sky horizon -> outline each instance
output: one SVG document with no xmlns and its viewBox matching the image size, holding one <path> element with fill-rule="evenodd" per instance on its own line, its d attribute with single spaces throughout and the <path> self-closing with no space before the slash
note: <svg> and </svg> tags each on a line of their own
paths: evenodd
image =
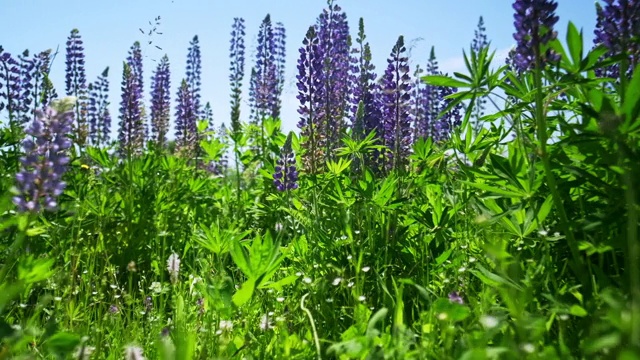
<svg viewBox="0 0 640 360">
<path fill-rule="evenodd" d="M 171 71 L 171 134 L 173 134 L 177 87 L 185 74 L 187 51 L 194 34 L 199 36 L 202 55 L 202 103 L 211 102 L 216 129 L 223 122 L 228 126 L 230 121 L 229 50 L 230 32 L 234 17 L 244 17 L 246 26 L 246 63 L 242 97 L 242 121 L 248 121 L 248 75 L 253 64 L 258 28 L 265 15 L 270 14 L 273 22 L 282 22 L 286 30 L 286 72 L 282 103 L 282 126 L 284 131 L 297 130 L 298 104 L 295 80 L 298 51 L 308 27 L 313 25 L 326 4 L 326 0 L 281 0 L 277 1 L 253 0 L 237 0 L 233 2 L 198 0 L 153 0 L 93 2 L 91 6 L 80 0 L 0 0 L 4 15 L 0 28 L 0 46 L 15 56 L 27 49 L 34 53 L 48 49 L 59 50 L 51 70 L 51 78 L 59 95 L 64 96 L 65 44 L 71 30 L 78 27 L 85 49 L 87 83 L 92 83 L 108 65 L 110 88 L 109 96 L 113 135 L 117 134 L 123 63 L 132 44 L 140 40 L 144 58 L 144 100 L 148 109 L 152 73 L 161 57 L 168 54 Z M 509 49 L 514 46 L 512 0 L 463 0 L 444 2 L 421 0 L 403 0 L 403 7 L 379 0 L 343 0 L 336 2 L 346 11 L 352 37 L 356 37 L 359 17 L 364 17 L 366 37 L 370 43 L 377 75 L 382 74 L 388 56 L 399 35 L 403 35 L 410 54 L 411 72 L 417 64 L 425 68 L 431 45 L 434 49 L 442 72 L 464 71 L 462 50 L 470 47 L 480 15 L 484 18 L 487 37 L 496 53 L 496 60 L 502 62 Z M 557 14 L 560 18 L 556 28 L 563 43 L 568 20 L 583 30 L 586 47 L 591 47 L 596 20 L 595 3 L 589 0 L 558 0 Z M 163 34 L 147 35 L 158 15 L 161 19 L 157 31 Z M 0 112 L 0 121 L 5 121 L 7 115 Z"/>
</svg>

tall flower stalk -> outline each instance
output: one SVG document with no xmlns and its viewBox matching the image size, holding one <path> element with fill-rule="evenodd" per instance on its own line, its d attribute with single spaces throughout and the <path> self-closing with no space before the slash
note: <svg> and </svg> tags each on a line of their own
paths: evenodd
<svg viewBox="0 0 640 360">
<path fill-rule="evenodd" d="M 234 18 L 234 22 L 232 26 L 230 45 L 230 69 L 229 79 L 231 87 L 231 130 L 235 141 L 241 130 L 240 116 L 240 112 L 242 89 L 242 82 L 244 78 L 245 70 L 245 26 L 243 18 Z"/>
<path fill-rule="evenodd" d="M 191 91 L 186 79 L 183 79 L 177 95 L 177 99 L 178 103 L 176 109 L 175 117 L 176 121 L 176 131 L 175 135 L 176 139 L 176 149 L 179 153 L 187 158 L 191 158 L 195 156 L 198 145 L 197 122 L 198 115 L 196 114 Z"/>
<path fill-rule="evenodd" d="M 141 152 L 144 142 L 144 126 L 141 111 L 141 106 L 142 92 L 135 75 L 129 64 L 125 62 L 123 66 L 122 95 L 120 110 L 119 145 L 119 151 L 121 156 L 128 157 L 139 154 Z"/>
<path fill-rule="evenodd" d="M 302 154 L 304 165 L 308 173 L 315 174 L 323 157 L 323 146 L 325 138 L 322 128 L 324 116 L 324 107 L 322 103 L 324 89 L 323 84 L 322 71 L 324 64 L 321 50 L 315 28 L 310 26 L 303 41 L 303 45 L 299 51 L 300 55 L 297 66 L 298 72 L 297 79 L 298 99 L 300 103 L 299 111 L 300 119 L 297 125 L 301 131 L 302 141 L 301 145 L 304 150 Z"/>
<path fill-rule="evenodd" d="M 87 102 L 88 96 L 87 92 L 88 88 L 85 72 L 85 60 L 83 43 L 78 29 L 73 29 L 68 38 L 66 44 L 66 72 L 65 91 L 67 96 L 74 96 L 77 100 L 75 112 L 76 129 L 76 141 L 81 145 L 85 144 L 88 136 L 87 115 Z"/>
<path fill-rule="evenodd" d="M 292 150 L 291 146 L 292 136 L 290 132 L 283 146 L 279 159 L 277 159 L 273 177 L 274 179 L 274 184 L 279 192 L 297 189 L 298 187 L 298 173 L 296 167 L 295 155 Z"/>
<path fill-rule="evenodd" d="M 202 115 L 201 112 L 202 111 L 201 104 L 201 75 L 202 71 L 201 58 L 201 54 L 198 36 L 196 34 L 190 43 L 190 46 L 188 50 L 186 70 L 186 80 L 190 90 L 195 114 L 199 119 Z"/>
<path fill-rule="evenodd" d="M 231 87 L 231 137 L 234 144 L 234 155 L 236 175 L 236 192 L 238 205 L 240 204 L 241 190 L 240 161 L 240 144 L 242 133 L 242 126 L 240 118 L 241 113 L 240 110 L 242 95 L 242 84 L 245 73 L 245 26 L 243 18 L 235 18 L 232 27 L 230 45 L 230 69 L 229 79 Z"/>
<path fill-rule="evenodd" d="M 402 171 L 406 170 L 410 149 L 412 142 L 410 94 L 411 88 L 408 60 L 404 43 L 404 37 L 400 36 L 392 50 L 385 72 L 382 79 L 383 98 L 382 109 L 384 121 L 384 130 L 383 143 L 391 150 L 387 154 L 388 159 L 387 168 Z"/>
<path fill-rule="evenodd" d="M 69 99 L 56 104 L 55 108 L 49 108 L 36 111 L 36 118 L 25 131 L 27 136 L 23 142 L 25 156 L 21 158 L 21 168 L 16 176 L 18 195 L 14 197 L 13 201 L 21 212 L 37 213 L 42 210 L 55 211 L 58 206 L 57 198 L 62 194 L 66 185 L 62 178 L 67 169 L 69 161 L 68 151 L 71 146 L 71 141 L 68 137 L 73 123 L 73 102 Z"/>
<path fill-rule="evenodd" d="M 170 112 L 170 73 L 168 56 L 164 55 L 157 67 L 152 77 L 151 104 L 151 114 L 152 140 L 158 148 L 165 148 L 167 141 L 167 135 L 169 130 Z"/>
<path fill-rule="evenodd" d="M 323 55 L 323 96 L 324 118 L 321 130 L 326 139 L 324 145 L 324 154 L 326 159 L 332 158 L 335 149 L 340 146 L 341 137 L 345 129 L 345 121 L 349 113 L 351 102 L 351 97 L 349 80 L 350 66 L 350 43 L 349 28 L 346 14 L 333 0 L 329 0 L 327 8 L 323 10 L 317 21 L 317 30 L 320 48 Z"/>
<path fill-rule="evenodd" d="M 596 25 L 594 43 L 596 45 L 603 44 L 608 50 L 607 56 L 625 55 L 623 60 L 618 64 L 612 65 L 605 69 L 600 75 L 617 78 L 624 82 L 629 78 L 638 64 L 640 64 L 640 45 L 637 41 L 640 36 L 640 1 L 636 0 L 604 0 L 604 8 L 597 2 L 597 23 Z"/>
<path fill-rule="evenodd" d="M 89 99 L 88 116 L 90 131 L 90 137 L 93 144 L 97 146 L 103 145 L 109 143 L 111 120 L 111 116 L 109 110 L 109 104 L 108 97 L 109 87 L 108 74 L 109 68 L 107 67 L 98 78 L 95 82 L 89 85 Z"/>
<path fill-rule="evenodd" d="M 555 176 L 552 171 L 551 164 L 547 150 L 547 143 L 548 139 L 546 117 L 544 110 L 544 99 L 542 77 L 542 70 L 548 60 L 555 57 L 548 51 L 543 54 L 543 47 L 556 36 L 552 29 L 559 18 L 554 14 L 558 4 L 552 0 L 517 0 L 513 3 L 516 34 L 513 35 L 517 42 L 514 59 L 514 64 L 517 70 L 521 71 L 534 70 L 534 81 L 536 90 L 535 97 L 535 108 L 536 128 L 539 148 L 538 153 L 542 160 L 548 185 L 573 259 L 572 267 L 574 272 L 586 289 L 590 289 L 590 280 L 583 274 L 586 274 L 581 256 L 561 198 L 557 188 Z"/>
</svg>

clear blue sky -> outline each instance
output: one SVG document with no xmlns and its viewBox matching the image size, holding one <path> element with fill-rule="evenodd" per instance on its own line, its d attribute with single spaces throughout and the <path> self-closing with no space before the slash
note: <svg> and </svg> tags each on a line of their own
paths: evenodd
<svg viewBox="0 0 640 360">
<path fill-rule="evenodd" d="M 312 25 L 326 4 L 324 0 L 173 0 L 0 0 L 0 45 L 16 56 L 25 49 L 35 52 L 60 47 L 52 71 L 52 78 L 60 95 L 64 94 L 64 67 L 65 43 L 71 29 L 78 28 L 85 45 L 87 80 L 93 82 L 106 66 L 110 67 L 110 97 L 114 131 L 117 125 L 123 62 L 132 43 L 137 40 L 142 43 L 144 52 L 145 100 L 149 100 L 150 78 L 157 61 L 166 53 L 171 61 L 172 91 L 172 117 L 175 110 L 176 86 L 185 75 L 186 56 L 190 41 L 196 33 L 200 38 L 203 66 L 202 102 L 211 101 L 216 127 L 222 122 L 229 123 L 229 89 L 228 80 L 230 28 L 234 17 L 244 17 L 247 27 L 246 43 L 248 59 L 246 73 L 250 72 L 258 27 L 265 14 L 270 13 L 274 22 L 283 22 L 287 32 L 287 81 L 283 96 L 283 129 L 295 130 L 298 119 L 295 80 L 298 51 L 307 28 Z M 381 74 L 390 51 L 399 35 L 403 35 L 412 51 L 412 63 L 424 67 L 430 47 L 434 45 L 442 71 L 463 70 L 462 48 L 469 48 L 480 14 L 484 17 L 488 38 L 501 57 L 514 45 L 512 0 L 401 0 L 397 1 L 367 0 L 338 0 L 349 19 L 352 36 L 356 35 L 358 19 L 364 17 L 367 37 L 371 45 L 377 74 Z M 559 34 L 563 38 L 569 19 L 584 31 L 586 41 L 591 44 L 595 22 L 594 0 L 558 0 Z M 158 30 L 164 34 L 152 36 L 153 44 L 147 45 L 148 38 L 138 29 L 150 30 L 149 23 L 157 16 L 162 17 Z M 248 80 L 245 76 L 243 99 L 245 103 Z M 246 110 L 242 116 L 246 120 Z"/>
</svg>

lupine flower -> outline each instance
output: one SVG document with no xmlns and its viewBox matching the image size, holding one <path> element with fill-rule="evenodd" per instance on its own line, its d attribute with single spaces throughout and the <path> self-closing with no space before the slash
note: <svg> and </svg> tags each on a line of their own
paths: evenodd
<svg viewBox="0 0 640 360">
<path fill-rule="evenodd" d="M 207 131 L 213 133 L 215 132 L 213 118 L 213 111 L 210 102 L 207 102 L 203 108 L 202 112 L 201 113 L 201 120 L 203 120 L 207 122 Z"/>
<path fill-rule="evenodd" d="M 67 96 L 73 96 L 77 98 L 76 109 L 76 134 L 78 143 L 85 144 L 88 133 L 86 121 L 87 113 L 87 82 L 85 72 L 85 62 L 83 42 L 78 29 L 73 29 L 68 38 L 66 44 L 66 73 L 65 90 Z"/>
<path fill-rule="evenodd" d="M 88 116 L 91 140 L 93 144 L 97 146 L 105 144 L 109 141 L 110 128 L 111 124 L 111 118 L 108 107 L 109 105 L 108 97 L 109 87 L 108 74 L 109 68 L 107 67 L 98 78 L 95 82 L 89 85 L 89 97 Z"/>
<path fill-rule="evenodd" d="M 145 358 L 143 355 L 143 351 L 140 347 L 132 345 L 130 345 L 125 348 L 125 359 L 128 360 L 145 360 Z"/>
<path fill-rule="evenodd" d="M 43 208 L 50 211 L 54 210 L 58 207 L 57 199 L 62 193 L 66 185 L 61 179 L 66 171 L 69 160 L 67 152 L 71 145 L 71 141 L 67 136 L 71 130 L 73 119 L 73 99 L 66 99 L 56 104 L 55 108 L 48 108 L 44 111 L 38 110 L 36 114 L 36 118 L 25 131 L 28 136 L 23 143 L 25 156 L 21 158 L 21 171 L 16 175 L 18 195 L 12 199 L 17 206 L 19 211 L 37 213 Z"/>
<path fill-rule="evenodd" d="M 283 147 L 279 158 L 276 162 L 275 170 L 273 176 L 275 185 L 278 191 L 284 191 L 293 190 L 298 188 L 298 175 L 296 167 L 295 156 L 291 148 L 291 133 L 290 133 Z"/>
<path fill-rule="evenodd" d="M 180 269 L 180 259 L 177 253 L 172 253 L 169 257 L 167 261 L 167 269 L 170 275 L 171 281 L 173 283 L 177 282 Z"/>
<path fill-rule="evenodd" d="M 480 52 L 484 48 L 488 46 L 486 31 L 486 27 L 484 25 L 484 21 L 482 16 L 480 16 L 479 21 L 477 25 L 477 28 L 474 33 L 474 38 L 471 47 L 474 52 Z"/>
<path fill-rule="evenodd" d="M 178 104 L 176 108 L 175 119 L 176 117 L 176 149 L 188 157 L 194 155 L 198 145 L 197 123 L 197 116 L 193 102 L 192 93 L 189 88 L 187 81 L 183 79 L 177 95 Z"/>
<path fill-rule="evenodd" d="M 19 106 L 20 88 L 20 70 L 18 61 L 12 57 L 10 53 L 6 52 L 0 47 L 0 81 L 0 87 L 3 82 L 5 85 L 4 91 L 0 92 L 0 111 L 6 108 L 9 114 L 9 121 L 13 122 L 17 120 L 17 111 Z M 4 97 L 4 103 L 2 100 Z"/>
<path fill-rule="evenodd" d="M 278 67 L 275 61 L 276 51 L 276 47 L 273 28 L 270 15 L 267 14 L 260 26 L 258 34 L 255 63 L 250 81 L 253 87 L 253 91 L 250 95 L 250 103 L 252 107 L 252 123 L 259 124 L 262 128 L 262 121 L 268 117 L 277 117 L 280 111 L 277 97 L 278 91 Z"/>
<path fill-rule="evenodd" d="M 186 80 L 191 94 L 193 110 L 197 118 L 201 118 L 201 97 L 200 93 L 201 79 L 201 54 L 198 37 L 197 35 L 193 37 L 188 50 L 186 73 Z"/>
<path fill-rule="evenodd" d="M 414 123 L 413 128 L 414 132 L 413 136 L 415 141 L 421 138 L 426 138 L 428 135 L 428 130 L 426 125 L 427 113 L 429 101 L 428 94 L 429 96 L 429 86 L 422 81 L 421 77 L 423 76 L 424 70 L 418 64 L 414 73 L 415 80 L 412 88 L 411 105 L 412 113 L 411 113 Z"/>
<path fill-rule="evenodd" d="M 613 56 L 623 54 L 627 54 L 629 65 L 627 76 L 631 75 L 634 69 L 640 62 L 640 44 L 633 40 L 640 38 L 640 1 L 636 0 L 604 0 L 605 5 L 604 8 L 598 3 L 596 3 L 597 13 L 597 21 L 594 42 L 595 45 L 603 44 L 608 50 L 608 56 Z M 603 71 L 598 75 L 617 78 L 620 76 L 619 71 L 619 65 L 617 64 L 609 67 Z"/>
<path fill-rule="evenodd" d="M 365 117 L 367 117 L 366 104 L 366 99 L 370 99 L 376 76 L 374 72 L 375 67 L 372 63 L 372 58 L 369 43 L 365 42 L 366 36 L 364 30 L 364 20 L 360 17 L 359 24 L 359 31 L 356 39 L 357 47 L 352 50 L 351 63 L 352 80 L 354 84 L 352 88 L 353 98 L 352 96 L 351 115 L 353 132 L 356 138 L 362 138 L 367 135 L 365 128 Z M 363 106 L 363 111 L 358 115 L 358 107 Z"/>
<path fill-rule="evenodd" d="M 45 99 L 48 99 L 48 94 L 46 94 L 46 88 L 43 84 L 48 76 L 51 51 L 50 49 L 41 52 L 34 56 L 35 62 L 35 69 L 33 77 L 33 92 L 34 100 L 32 109 L 32 113 L 35 118 L 35 110 L 39 108 L 45 108 L 46 104 L 44 103 Z"/>
<path fill-rule="evenodd" d="M 151 102 L 151 115 L 152 137 L 157 146 L 161 148 L 165 146 L 167 141 L 167 136 L 169 128 L 170 112 L 170 77 L 169 60 L 166 54 L 164 55 L 157 67 L 153 75 L 152 81 Z"/>
<path fill-rule="evenodd" d="M 516 31 L 513 36 L 517 43 L 516 49 L 515 64 L 518 71 L 526 71 L 531 69 L 536 65 L 537 57 L 542 65 L 547 62 L 559 61 L 558 55 L 549 50 L 544 54 L 540 53 L 540 47 L 545 45 L 557 36 L 553 28 L 559 18 L 554 14 L 558 4 L 553 0 L 516 0 L 513 5 L 515 11 L 514 18 L 514 24 Z"/>
<path fill-rule="evenodd" d="M 35 115 L 31 113 L 32 105 L 37 97 L 35 90 L 36 85 L 33 82 L 37 72 L 37 57 L 30 57 L 27 49 L 22 54 L 18 56 L 20 73 L 20 85 L 18 106 L 16 107 L 17 113 L 17 119 L 19 124 L 24 124 L 31 120 L 33 120 Z"/>
<path fill-rule="evenodd" d="M 280 118 L 281 101 L 281 97 L 284 86 L 285 76 L 286 43 L 286 31 L 284 25 L 280 22 L 276 23 L 273 31 L 274 41 L 274 61 L 276 69 L 276 92 L 274 102 L 275 102 L 272 117 L 275 118 Z"/>
<path fill-rule="evenodd" d="M 244 42 L 245 32 L 244 18 L 234 18 L 234 22 L 232 26 L 230 45 L 230 72 L 229 79 L 231 86 L 231 125 L 232 133 L 236 136 L 241 131 L 240 115 L 240 111 L 242 87 L 242 82 L 244 77 L 245 59 L 245 46 Z"/>
<path fill-rule="evenodd" d="M 460 296 L 458 292 L 454 291 L 449 294 L 448 297 L 451 302 L 457 303 L 462 305 L 464 302 L 463 298 Z"/>
<path fill-rule="evenodd" d="M 404 169 L 407 164 L 412 139 L 410 97 L 411 86 L 409 72 L 408 58 L 405 53 L 404 38 L 400 36 L 392 50 L 387 67 L 382 79 L 382 100 L 383 98 L 382 110 L 384 122 L 384 133 L 382 139 L 390 151 L 387 155 L 389 159 L 388 168 L 392 168 L 398 170 Z"/>
<path fill-rule="evenodd" d="M 320 165 L 320 161 L 323 157 L 324 134 L 321 130 L 322 122 L 325 113 L 322 105 L 323 93 L 324 90 L 322 77 L 323 65 L 323 55 L 319 46 L 319 41 L 313 26 L 308 29 L 302 46 L 299 51 L 300 55 L 297 67 L 298 71 L 297 82 L 298 93 L 297 98 L 300 102 L 300 106 L 298 112 L 300 115 L 300 119 L 297 125 L 301 132 L 303 139 L 301 145 L 304 150 L 302 155 L 305 168 L 309 173 L 314 174 Z"/>
<path fill-rule="evenodd" d="M 40 64 L 40 73 L 43 77 L 42 80 L 42 84 L 41 99 L 40 104 L 42 109 L 46 109 L 53 100 L 58 98 L 58 94 L 51 81 L 49 78 L 49 74 L 51 57 L 51 50 L 41 52 L 42 61 Z"/>
<path fill-rule="evenodd" d="M 112 304 L 111 306 L 110 304 L 109 310 L 108 310 L 110 314 L 117 314 L 119 312 L 119 308 L 116 305 Z"/>
<path fill-rule="evenodd" d="M 414 123 L 416 139 L 422 137 L 427 138 L 431 138 L 435 141 L 440 141 L 448 138 L 452 129 L 461 124 L 461 106 L 460 104 L 441 116 L 440 113 L 447 108 L 451 100 L 444 98 L 457 90 L 450 87 L 427 85 L 421 90 L 418 101 L 422 102 L 426 111 L 418 113 L 424 117 L 414 119 Z M 435 49 L 432 47 L 426 70 L 428 75 L 441 75 L 435 55 Z"/>
<path fill-rule="evenodd" d="M 121 156 L 126 156 L 140 153 L 144 142 L 144 126 L 141 111 L 141 90 L 129 64 L 125 62 L 123 68 L 122 93 L 122 98 L 120 110 L 119 149 Z"/>
<path fill-rule="evenodd" d="M 350 63 L 350 51 L 349 28 L 346 14 L 337 4 L 333 4 L 333 0 L 330 0 L 328 8 L 324 9 L 317 22 L 319 46 L 324 57 L 323 72 L 322 78 L 324 87 L 322 105 L 324 109 L 324 121 L 321 130 L 326 138 L 325 145 L 325 158 L 332 158 L 335 149 L 339 147 L 342 134 L 345 127 L 345 119 L 349 114 L 351 99 L 349 79 Z"/>
<path fill-rule="evenodd" d="M 486 27 L 485 27 L 483 18 L 484 17 L 480 16 L 474 38 L 471 45 L 471 49 L 476 53 L 478 53 L 482 50 L 488 46 L 486 31 Z M 487 101 L 485 97 L 481 97 L 476 99 L 473 116 L 477 122 L 484 115 L 484 111 L 486 102 Z"/>
</svg>

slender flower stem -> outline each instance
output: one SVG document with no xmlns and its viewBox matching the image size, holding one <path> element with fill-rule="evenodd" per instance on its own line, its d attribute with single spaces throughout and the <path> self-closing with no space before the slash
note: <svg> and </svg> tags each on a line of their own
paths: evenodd
<svg viewBox="0 0 640 360">
<path fill-rule="evenodd" d="M 536 51 L 536 60 L 534 74 L 534 80 L 536 89 L 535 104 L 535 113 L 537 125 L 537 134 L 539 145 L 539 154 L 542 160 L 548 186 L 552 196 L 554 204 L 557 210 L 561 225 L 573 258 L 573 264 L 569 264 L 580 280 L 583 286 L 590 291 L 591 287 L 582 259 L 580 255 L 577 243 L 570 225 L 568 219 L 562 200 L 558 191 L 555 177 L 553 173 L 547 151 L 547 143 L 548 139 L 546 119 L 544 108 L 542 78 L 542 63 L 540 60 L 539 47 Z"/>
</svg>

